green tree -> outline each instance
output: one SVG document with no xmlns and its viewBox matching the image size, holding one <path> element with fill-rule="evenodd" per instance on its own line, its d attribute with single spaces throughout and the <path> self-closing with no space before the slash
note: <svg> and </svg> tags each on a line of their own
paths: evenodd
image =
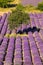
<svg viewBox="0 0 43 65">
<path fill-rule="evenodd" d="M 30 19 L 28 14 L 22 11 L 23 10 L 16 9 L 15 11 L 14 9 L 8 19 L 8 22 L 10 29 L 14 29 L 14 28 L 19 26 L 23 23 L 26 23 L 27 24 L 29 19 Z"/>
</svg>

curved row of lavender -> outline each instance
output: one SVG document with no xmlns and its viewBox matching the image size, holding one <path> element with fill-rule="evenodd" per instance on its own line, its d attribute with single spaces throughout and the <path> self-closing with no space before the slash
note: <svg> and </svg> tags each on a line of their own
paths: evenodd
<svg viewBox="0 0 43 65">
<path fill-rule="evenodd" d="M 10 30 L 8 24 L 8 20 L 7 19 L 10 14 L 11 13 L 6 14 L 6 13 L 2 16 L 0 16 L 0 65 L 43 65 L 43 13 L 35 14 L 37 13 L 33 14 L 32 13 L 28 15 L 30 15 L 30 23 L 28 25 L 22 24 L 23 25 L 16 30 L 17 31 L 11 30 L 13 31 Z M 29 36 L 24 36 L 20 37 L 22 36 L 16 36 L 18 37 L 11 36 L 10 38 L 5 36 L 7 34 L 11 34 L 15 32 L 15 33 L 20 32 L 21 31 L 25 32 L 26 34 L 29 34 L 27 35 Z M 35 30 L 34 32 L 29 29 L 33 29 L 34 31 L 35 27 L 38 29 L 40 29 L 40 31 Z M 28 29 L 28 33 L 27 33 L 26 32 L 26 29 Z"/>
</svg>

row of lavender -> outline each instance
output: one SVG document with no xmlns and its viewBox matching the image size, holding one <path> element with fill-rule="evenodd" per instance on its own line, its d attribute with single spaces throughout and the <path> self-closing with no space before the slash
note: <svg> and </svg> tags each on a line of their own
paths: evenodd
<svg viewBox="0 0 43 65">
<path fill-rule="evenodd" d="M 8 14 L 8 16 L 5 12 L 3 16 L 0 16 L 0 45 L 4 37 L 4 35 L 8 33 L 9 35 L 11 31 L 10 32 L 8 25 L 8 20 L 7 19 L 10 14 L 9 12 Z"/>
<path fill-rule="evenodd" d="M 39 2 L 42 2 L 42 0 L 29 0 L 31 1 L 27 0 L 21 0 L 22 5 L 27 6 L 25 5 L 30 5 L 37 6 Z"/>
<path fill-rule="evenodd" d="M 2 17 L 0 16 L 0 65 L 38 65 L 39 64 L 39 65 L 43 65 L 43 29 L 40 28 L 41 30 L 39 32 L 36 31 L 36 32 L 33 33 L 32 32 L 28 32 L 28 37 L 27 36 L 21 37 L 19 36 L 15 38 L 13 36 L 9 38 L 4 36 L 5 34 L 11 34 L 11 33 L 14 33 L 14 31 L 11 32 L 8 26 L 7 18 L 10 14 L 8 13 L 8 15 L 6 14 L 3 15 Z M 39 14 L 37 15 L 35 14 L 35 15 L 31 14 L 31 18 L 33 19 L 34 18 L 36 19 L 37 16 L 37 19 L 43 19 L 42 14 Z M 31 23 L 29 25 L 24 25 L 24 26 L 22 25 L 22 28 L 21 28 L 23 30 L 28 27 L 29 28 L 31 23 L 33 23 L 30 21 Z M 20 27 L 17 29 L 18 32 L 20 30 Z M 38 15 L 40 15 L 39 17 Z M 34 21 L 33 21 L 34 22 Z M 38 22 L 38 21 L 37 21 Z"/>
<path fill-rule="evenodd" d="M 21 36 L 23 37 L 17 36 L 16 38 L 14 37 L 13 36 L 9 38 L 5 37 L 3 39 L 2 43 L 0 47 L 0 65 L 43 65 L 43 41 L 42 34 L 43 30 L 42 30 L 38 33 L 37 31 L 32 34 L 32 32 L 28 32 L 28 36 Z M 13 32 L 12 31 L 12 33 L 13 33 Z"/>
</svg>

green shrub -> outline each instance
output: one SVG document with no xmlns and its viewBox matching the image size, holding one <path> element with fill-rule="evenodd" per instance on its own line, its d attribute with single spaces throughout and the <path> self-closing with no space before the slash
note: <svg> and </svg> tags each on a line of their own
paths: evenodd
<svg viewBox="0 0 43 65">
<path fill-rule="evenodd" d="M 25 7 L 21 4 L 18 4 L 16 8 L 17 9 L 23 11 Z"/>
<path fill-rule="evenodd" d="M 43 10 L 43 2 L 42 2 L 38 4 L 37 9 L 41 10 L 42 12 Z"/>
<path fill-rule="evenodd" d="M 27 24 L 29 19 L 30 19 L 28 14 L 18 9 L 14 10 L 16 11 L 12 11 L 12 12 L 8 19 L 8 23 L 11 30 L 15 28 L 16 27 L 20 26 L 22 23 L 26 23 Z"/>
<path fill-rule="evenodd" d="M 3 8 L 7 7 L 7 4 L 15 0 L 0 0 L 0 7 L 4 7 Z"/>
</svg>

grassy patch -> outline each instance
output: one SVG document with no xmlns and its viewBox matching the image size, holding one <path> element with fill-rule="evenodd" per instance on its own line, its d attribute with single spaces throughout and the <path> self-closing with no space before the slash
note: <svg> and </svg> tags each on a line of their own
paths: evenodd
<svg viewBox="0 0 43 65">
<path fill-rule="evenodd" d="M 5 8 L 1 8 L 0 6 L 0 14 L 2 14 L 6 12 L 11 12 L 12 9 L 16 10 L 15 9 L 16 7 Z M 14 0 L 14 2 L 9 3 L 11 4 L 19 4 L 20 2 L 20 0 Z"/>
</svg>

